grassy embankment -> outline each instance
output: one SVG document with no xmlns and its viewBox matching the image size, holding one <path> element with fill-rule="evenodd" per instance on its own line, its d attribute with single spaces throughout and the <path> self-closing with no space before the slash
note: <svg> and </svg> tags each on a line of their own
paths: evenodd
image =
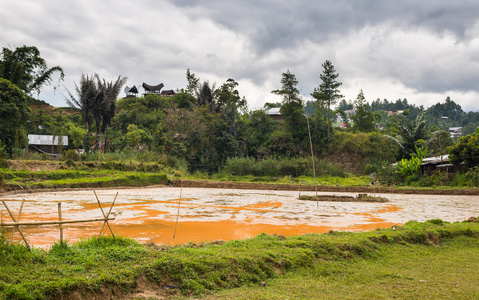
<svg viewBox="0 0 479 300">
<path fill-rule="evenodd" d="M 130 186 L 144 186 L 158 184 L 167 184 L 169 176 L 174 177 L 176 173 L 170 169 L 163 169 L 156 164 L 137 164 L 131 165 L 120 162 L 92 163 L 93 162 L 79 163 L 63 162 L 57 161 L 53 162 L 45 161 L 21 161 L 21 163 L 16 163 L 12 161 L 9 168 L 0 169 L 0 187 L 4 190 L 26 190 L 56 188 L 84 188 Z"/>
<path fill-rule="evenodd" d="M 138 162 L 131 164 L 122 161 L 92 162 L 48 161 L 37 161 L 22 160 L 18 161 L 9 161 L 10 168 L 0 169 L 0 186 L 5 190 L 27 190 L 51 188 L 84 188 L 130 186 L 144 186 L 158 184 L 167 184 L 169 179 L 179 178 L 196 179 L 214 181 L 223 181 L 256 183 L 312 185 L 316 184 L 332 186 L 367 186 L 371 179 L 367 176 L 357 176 L 342 174 L 338 176 L 332 176 L 328 175 L 320 176 L 314 181 L 312 176 L 300 176 L 294 177 L 286 175 L 281 176 L 241 175 L 232 175 L 228 172 L 221 172 L 213 175 L 197 172 L 189 174 L 184 170 L 179 170 L 157 163 L 142 163 Z"/>
<path fill-rule="evenodd" d="M 188 173 L 185 167 L 177 166 L 162 162 L 145 162 L 137 161 L 132 164 L 123 160 L 93 161 L 80 162 L 66 161 L 16 160 L 8 161 L 8 168 L 0 169 L 0 191 L 19 190 L 28 190 L 52 188 L 90 188 L 127 186 L 125 187 L 145 186 L 159 184 L 166 184 L 171 180 L 180 178 L 216 182 L 229 182 L 247 184 L 264 184 L 266 189 L 268 185 L 274 185 L 278 188 L 298 189 L 299 186 L 319 186 L 327 188 L 349 188 L 364 189 L 360 192 L 374 191 L 378 192 L 388 190 L 388 192 L 411 192 L 425 190 L 469 190 L 474 193 L 471 189 L 477 189 L 477 172 L 469 172 L 460 176 L 456 176 L 459 180 L 448 182 L 438 180 L 430 184 L 407 186 L 394 185 L 390 186 L 379 185 L 371 186 L 372 177 L 365 175 L 357 175 L 346 173 L 340 168 L 320 160 L 316 166 L 316 180 L 314 178 L 307 159 L 301 158 L 290 160 L 278 160 L 270 159 L 256 163 L 253 159 L 244 158 L 242 159 L 233 159 L 223 168 L 215 174 L 210 174 L 198 172 Z M 253 188 L 257 185 L 251 185 L 247 188 Z M 216 187 L 213 183 L 208 187 Z"/>
<path fill-rule="evenodd" d="M 424 223 L 410 222 L 395 230 L 386 229 L 360 233 L 333 232 L 328 234 L 287 237 L 263 234 L 251 239 L 198 245 L 193 244 L 171 247 L 145 246 L 128 239 L 94 238 L 75 244 L 55 244 L 47 251 L 9 245 L 4 240 L 0 242 L 0 299 L 36 299 L 68 297 L 88 299 L 93 297 L 100 298 L 146 295 L 152 299 L 157 296 L 183 297 L 190 295 L 200 295 L 216 298 L 268 299 L 313 298 L 367 299 L 376 298 L 477 299 L 479 292 L 477 281 L 477 270 L 479 266 L 479 224 L 466 222 L 447 224 L 439 220 L 432 220 Z"/>
</svg>

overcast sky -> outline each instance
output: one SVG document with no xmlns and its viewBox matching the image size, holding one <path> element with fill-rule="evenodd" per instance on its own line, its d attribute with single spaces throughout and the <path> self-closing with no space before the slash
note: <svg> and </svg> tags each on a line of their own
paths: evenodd
<svg viewBox="0 0 479 300">
<path fill-rule="evenodd" d="M 247 0 L 237 1 L 219 0 L 137 1 L 115 0 L 47 0 L 43 1 L 23 0 L 2 0 L 0 12 L 0 42 L 2 47 L 36 46 L 49 66 L 59 65 L 65 70 L 65 80 L 55 92 L 52 87 L 45 87 L 39 97 L 56 106 L 65 106 L 65 87 L 72 91 L 81 74 L 97 73 L 108 81 L 116 80 L 119 75 L 128 77 L 127 86 L 164 83 L 164 89 L 186 88 L 186 70 L 190 69 L 202 81 L 213 83 L 218 87 L 230 77 L 239 83 L 239 95 L 246 96 L 250 109 L 261 108 L 265 102 L 281 101 L 279 97 L 269 92 L 281 88 L 281 74 L 287 70 L 296 75 L 303 98 L 308 100 L 313 89 L 319 85 L 323 62 L 330 59 L 339 74 L 338 80 L 344 84 L 340 88 L 346 100 L 354 100 L 362 88 L 368 102 L 378 98 L 393 101 L 406 98 L 409 102 L 427 107 L 438 102 L 443 102 L 448 95 L 466 111 L 479 111 L 479 1 L 408 0 L 398 1 L 370 0 L 298 0 L 294 1 L 272 0 Z"/>
</svg>

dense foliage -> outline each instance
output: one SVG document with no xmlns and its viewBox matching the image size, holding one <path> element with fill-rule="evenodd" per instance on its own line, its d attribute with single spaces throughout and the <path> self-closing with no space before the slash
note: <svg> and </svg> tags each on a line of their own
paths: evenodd
<svg viewBox="0 0 479 300">
<path fill-rule="evenodd" d="M 24 92 L 27 94 L 39 93 L 42 87 L 52 82 L 54 73 L 59 72 L 59 80 L 63 80 L 64 76 L 63 69 L 59 66 L 48 68 L 45 60 L 40 56 L 40 52 L 35 46 L 24 46 L 26 45 L 13 49 L 3 48 L 0 54 L 0 77 L 8 80 L 20 88 Z"/>
<path fill-rule="evenodd" d="M 114 153 L 127 150 L 130 157 L 135 153 L 187 167 L 190 172 L 217 172 L 235 158 L 245 158 L 261 165 L 261 160 L 277 160 L 303 158 L 314 156 L 348 172 L 363 174 L 377 171 L 380 167 L 402 159 L 409 159 L 417 147 L 427 147 L 429 156 L 446 154 L 454 142 L 450 137 L 446 126 L 462 125 L 464 132 L 474 133 L 479 117 L 479 113 L 464 113 L 460 106 L 448 97 L 444 103 L 438 103 L 427 109 L 408 103 L 407 99 L 392 101 L 377 99 L 369 103 L 361 89 L 355 101 L 346 101 L 341 94 L 339 76 L 330 60 L 326 61 L 319 77 L 321 82 L 311 95 L 315 101 L 304 101 L 299 93 L 297 76 L 288 70 L 283 73 L 273 93 L 282 97 L 282 103 L 266 103 L 263 110 L 248 111 L 247 100 L 238 92 L 238 82 L 230 78 L 218 87 L 206 80 L 201 80 L 188 69 L 186 73 L 186 89 L 177 89 L 174 95 L 146 94 L 140 97 L 128 97 L 117 100 L 121 88 L 126 82 L 126 78 L 120 77 L 113 81 L 106 81 L 95 74 L 82 76 L 73 93 L 68 93 L 66 100 L 78 113 L 62 113 L 64 109 L 57 109 L 55 113 L 47 112 L 45 106 L 37 107 L 29 114 L 32 101 L 19 90 L 15 90 L 15 85 L 24 87 L 27 91 L 42 86 L 34 82 L 42 78 L 49 82 L 54 72 L 62 72 L 60 67 L 47 69 L 36 48 L 23 46 L 14 50 L 4 49 L 2 60 L 2 72 L 6 74 L 15 68 L 24 72 L 15 83 L 8 85 L 6 81 L 2 81 L 1 123 L 2 143 L 10 157 L 18 157 L 26 142 L 26 134 L 68 135 L 71 142 L 65 150 L 84 147 L 87 151 L 96 151 Z M 332 126 L 338 115 L 342 117 L 342 128 Z M 279 108 L 280 115 L 273 118 L 269 112 L 270 108 Z M 69 158 L 75 158 L 75 154 L 71 151 Z M 331 107 L 337 104 L 336 111 Z"/>
<path fill-rule="evenodd" d="M 455 164 L 459 164 L 463 163 L 469 168 L 475 167 L 479 166 L 479 129 L 477 129 L 475 133 L 467 136 L 460 137 L 458 143 L 450 148 L 450 156 L 451 162 Z"/>
<path fill-rule="evenodd" d="M 29 118 L 30 110 L 26 96 L 18 87 L 7 80 L 0 78 L 0 132 L 1 140 L 6 147 L 8 152 L 11 154 L 13 150 L 14 145 L 18 147 L 19 136 L 24 135 L 24 128 Z"/>
</svg>

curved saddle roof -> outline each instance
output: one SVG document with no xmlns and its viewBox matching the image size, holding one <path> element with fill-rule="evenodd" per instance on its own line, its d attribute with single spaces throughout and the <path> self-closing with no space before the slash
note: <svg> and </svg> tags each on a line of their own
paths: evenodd
<svg viewBox="0 0 479 300">
<path fill-rule="evenodd" d="M 159 92 L 164 86 L 164 84 L 163 83 L 159 83 L 161 84 L 155 86 L 149 85 L 145 83 L 143 83 L 142 86 L 145 90 L 145 91 L 154 92 Z"/>
</svg>

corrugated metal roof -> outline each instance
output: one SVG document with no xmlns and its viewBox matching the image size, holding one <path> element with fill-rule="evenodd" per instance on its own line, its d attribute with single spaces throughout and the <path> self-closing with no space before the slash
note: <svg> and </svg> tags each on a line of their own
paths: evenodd
<svg viewBox="0 0 479 300">
<path fill-rule="evenodd" d="M 267 114 L 272 115 L 281 115 L 280 110 L 280 108 L 278 107 L 272 107 L 274 108 L 270 108 L 267 112 Z"/>
<path fill-rule="evenodd" d="M 68 136 L 55 136 L 55 140 L 53 142 L 53 135 L 28 135 L 28 141 L 30 145 L 60 145 L 67 146 L 68 144 Z"/>
<path fill-rule="evenodd" d="M 445 155 L 433 157 L 424 158 L 422 162 L 422 165 L 431 164 L 439 164 L 443 162 L 447 163 L 448 161 L 449 163 L 449 155 L 447 154 Z"/>
</svg>

